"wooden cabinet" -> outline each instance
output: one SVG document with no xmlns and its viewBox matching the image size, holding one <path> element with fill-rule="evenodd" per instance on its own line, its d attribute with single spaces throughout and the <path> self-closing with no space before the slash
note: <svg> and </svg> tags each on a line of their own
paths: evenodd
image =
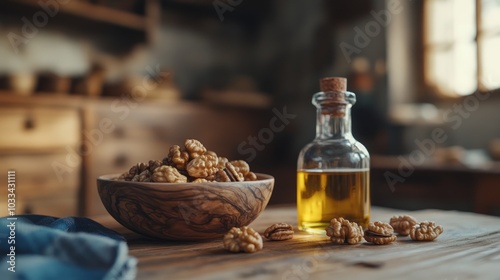
<svg viewBox="0 0 500 280">
<path fill-rule="evenodd" d="M 79 157 L 74 157 L 68 164 L 67 157 L 78 151 L 80 143 L 80 116 L 78 110 L 70 108 L 40 108 L 12 106 L 2 103 L 0 107 L 0 130 L 2 135 L 0 139 L 0 182 L 7 182 L 7 171 L 11 170 L 16 171 L 16 214 L 30 213 L 30 212 L 48 215 L 75 215 L 77 211 L 81 164 Z M 0 216 L 7 215 L 7 188 L 0 188 Z"/>
<path fill-rule="evenodd" d="M 414 210 L 429 208 L 467 211 L 492 215 L 500 215 L 500 166 L 493 164 L 486 168 L 473 168 L 464 166 L 437 164 L 425 164 L 413 166 L 414 170 L 410 173 L 407 165 L 402 164 L 398 157 L 373 156 L 371 170 L 371 189 L 372 203 L 375 205 L 401 209 Z"/>
</svg>

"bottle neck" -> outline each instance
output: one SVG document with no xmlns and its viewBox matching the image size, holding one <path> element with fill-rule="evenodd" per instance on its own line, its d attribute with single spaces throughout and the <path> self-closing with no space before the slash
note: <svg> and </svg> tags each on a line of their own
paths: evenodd
<svg viewBox="0 0 500 280">
<path fill-rule="evenodd" d="M 351 129 L 351 105 L 340 105 L 345 107 L 341 108 L 335 107 L 319 107 L 317 110 L 316 139 L 318 140 L 335 139 L 346 139 L 353 140 Z"/>
</svg>

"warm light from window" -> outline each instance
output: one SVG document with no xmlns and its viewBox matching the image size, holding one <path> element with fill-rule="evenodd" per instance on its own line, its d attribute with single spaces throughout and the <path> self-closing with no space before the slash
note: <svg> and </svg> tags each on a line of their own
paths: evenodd
<svg viewBox="0 0 500 280">
<path fill-rule="evenodd" d="M 467 95 L 473 93 L 477 87 L 477 53 L 475 39 L 476 31 L 475 8 L 475 0 L 428 0 L 426 8 L 427 15 L 426 32 L 427 36 L 426 71 L 426 76 L 428 81 L 441 92 L 451 96 L 458 95 Z"/>
<path fill-rule="evenodd" d="M 482 0 L 481 5 L 481 32 L 483 40 L 480 45 L 481 68 L 482 76 L 481 83 L 485 90 L 490 90 L 500 88 L 500 0 Z"/>
<path fill-rule="evenodd" d="M 426 82 L 440 93 L 450 96 L 461 96 L 470 94 L 477 90 L 491 90 L 500 88 L 500 0 L 426 0 L 425 5 L 425 72 Z M 478 3 L 481 8 L 479 13 L 475 13 Z"/>
</svg>

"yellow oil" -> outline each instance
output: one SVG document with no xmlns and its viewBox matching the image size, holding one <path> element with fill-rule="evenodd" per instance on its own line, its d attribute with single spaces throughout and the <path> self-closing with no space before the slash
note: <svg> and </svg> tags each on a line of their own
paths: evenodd
<svg viewBox="0 0 500 280">
<path fill-rule="evenodd" d="M 365 228 L 367 227 L 370 219 L 370 198 L 369 169 L 333 169 L 331 170 L 302 170 L 297 172 L 297 193 L 298 225 L 299 229 L 313 233 L 324 233 L 332 218 L 342 217 L 358 224 Z"/>
</svg>

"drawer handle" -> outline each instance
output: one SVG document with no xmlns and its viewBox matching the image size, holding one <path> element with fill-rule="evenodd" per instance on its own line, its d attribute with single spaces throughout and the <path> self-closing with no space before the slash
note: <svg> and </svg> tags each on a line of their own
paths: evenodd
<svg viewBox="0 0 500 280">
<path fill-rule="evenodd" d="M 24 121 L 24 123 L 23 125 L 25 130 L 31 130 L 35 128 L 35 122 L 33 116 L 30 114 L 29 114 Z"/>
</svg>

